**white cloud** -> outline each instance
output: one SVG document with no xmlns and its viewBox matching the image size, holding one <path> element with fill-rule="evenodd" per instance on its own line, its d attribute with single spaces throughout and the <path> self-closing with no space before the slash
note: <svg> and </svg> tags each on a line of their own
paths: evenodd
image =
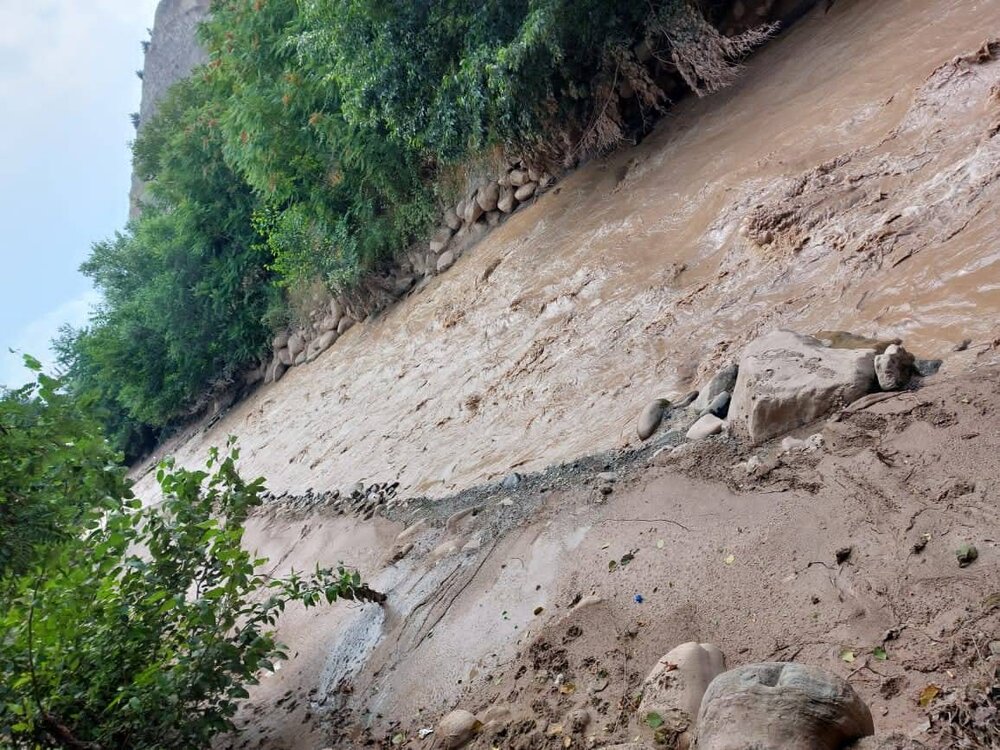
<svg viewBox="0 0 1000 750">
<path fill-rule="evenodd" d="M 50 343 L 65 323 L 78 328 L 87 322 L 91 310 L 100 300 L 99 292 L 90 290 L 78 297 L 63 303 L 25 326 L 15 337 L 10 347 L 14 352 L 5 349 L 0 355 L 0 384 L 13 388 L 22 385 L 31 378 L 30 372 L 23 367 L 23 355 L 28 354 L 40 360 L 46 372 L 53 373 L 55 366 L 55 356 L 50 347 Z"/>
</svg>

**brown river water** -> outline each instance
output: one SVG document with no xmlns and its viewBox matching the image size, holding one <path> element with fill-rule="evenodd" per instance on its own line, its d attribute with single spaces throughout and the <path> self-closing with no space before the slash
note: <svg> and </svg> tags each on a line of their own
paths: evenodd
<svg viewBox="0 0 1000 750">
<path fill-rule="evenodd" d="M 826 14 L 821 7 L 753 57 L 739 83 L 716 97 L 681 102 L 642 144 L 585 165 L 484 238 L 446 273 L 377 319 L 355 327 L 314 363 L 293 369 L 277 384 L 259 389 L 207 432 L 195 431 L 166 446 L 184 465 L 202 464 L 208 446 L 238 435 L 246 473 L 265 475 L 273 491 L 342 488 L 359 481 L 400 481 L 403 493 L 437 495 L 634 442 L 635 418 L 650 399 L 689 389 L 737 353 L 750 338 L 771 328 L 842 329 L 868 335 L 897 336 L 921 356 L 942 355 L 961 339 L 990 340 L 1000 328 L 1000 61 L 951 62 L 1000 34 L 1000 0 L 837 0 Z M 148 473 L 137 488 L 146 498 L 156 495 Z"/>
</svg>

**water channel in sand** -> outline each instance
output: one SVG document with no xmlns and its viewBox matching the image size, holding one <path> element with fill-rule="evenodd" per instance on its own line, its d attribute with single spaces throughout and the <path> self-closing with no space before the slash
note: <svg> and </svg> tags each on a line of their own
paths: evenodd
<svg viewBox="0 0 1000 750">
<path fill-rule="evenodd" d="M 635 417 L 650 399 L 691 387 L 760 331 L 781 326 L 808 332 L 826 328 L 902 337 L 919 355 L 941 354 L 962 338 L 992 339 L 1000 319 L 1000 136 L 992 137 L 1000 118 L 1000 62 L 946 64 L 1000 33 L 1000 0 L 953 2 L 949 0 L 838 0 L 826 15 L 820 8 L 753 58 L 742 81 L 722 95 L 680 103 L 641 145 L 587 164 L 491 233 L 448 272 L 374 321 L 355 327 L 312 365 L 292 369 L 278 384 L 261 388 L 207 432 L 196 432 L 168 446 L 182 464 L 201 464 L 208 446 L 238 435 L 246 473 L 265 475 L 274 491 L 340 488 L 356 481 L 401 481 L 403 492 L 441 495 L 519 470 L 531 470 L 633 441 Z M 147 498 L 155 494 L 150 473 L 137 488 Z"/>
</svg>

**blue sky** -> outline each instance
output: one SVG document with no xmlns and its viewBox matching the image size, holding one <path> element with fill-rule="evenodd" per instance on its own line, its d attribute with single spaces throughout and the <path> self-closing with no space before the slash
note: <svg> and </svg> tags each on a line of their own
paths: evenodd
<svg viewBox="0 0 1000 750">
<path fill-rule="evenodd" d="M 19 386 L 25 378 L 19 355 L 8 354 L 11 347 L 51 362 L 47 344 L 62 323 L 82 324 L 97 296 L 78 269 L 93 242 L 105 238 L 124 225 L 127 216 L 130 163 L 128 144 L 135 135 L 128 114 L 138 110 L 141 84 L 134 72 L 143 66 L 141 45 L 153 23 L 156 0 L 0 0 L 0 100 L 4 103 L 0 125 L 0 385 Z"/>
</svg>

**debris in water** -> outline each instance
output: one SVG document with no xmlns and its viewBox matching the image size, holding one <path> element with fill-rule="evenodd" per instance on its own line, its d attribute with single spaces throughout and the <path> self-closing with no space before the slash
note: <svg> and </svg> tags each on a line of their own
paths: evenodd
<svg viewBox="0 0 1000 750">
<path fill-rule="evenodd" d="M 931 704 L 940 693 L 941 689 L 937 684 L 932 683 L 924 687 L 918 698 L 918 705 L 921 707 L 926 707 Z"/>
<path fill-rule="evenodd" d="M 960 546 L 956 551 L 956 556 L 960 567 L 966 567 L 976 560 L 978 557 L 978 550 L 974 545 L 966 543 Z"/>
</svg>

